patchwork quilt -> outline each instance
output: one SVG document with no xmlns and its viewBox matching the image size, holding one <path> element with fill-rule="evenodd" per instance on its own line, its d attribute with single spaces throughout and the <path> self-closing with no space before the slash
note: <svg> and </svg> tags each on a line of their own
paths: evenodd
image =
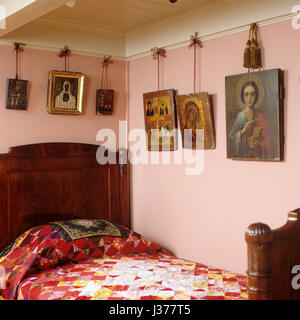
<svg viewBox="0 0 300 320">
<path fill-rule="evenodd" d="M 0 295 L 3 299 L 38 300 L 154 300 L 184 300 L 213 299 L 230 300 L 247 299 L 246 278 L 247 277 L 186 260 L 176 258 L 157 244 L 126 228 L 105 220 L 73 220 L 71 221 L 51 223 L 28 230 L 17 239 L 5 250 L 0 255 Z"/>
</svg>

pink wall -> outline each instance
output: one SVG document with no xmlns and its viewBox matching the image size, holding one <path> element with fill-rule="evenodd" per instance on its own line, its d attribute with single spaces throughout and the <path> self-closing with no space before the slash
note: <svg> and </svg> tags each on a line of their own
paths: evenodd
<svg viewBox="0 0 300 320">
<path fill-rule="evenodd" d="M 204 42 L 199 57 L 201 62 L 198 88 L 213 95 L 217 146 L 216 150 L 205 151 L 205 171 L 199 176 L 185 176 L 186 165 L 137 165 L 132 168 L 132 209 L 134 229 L 169 249 L 178 256 L 233 271 L 245 273 L 247 268 L 247 257 L 244 233 L 249 224 L 260 221 L 269 224 L 271 228 L 277 228 L 285 223 L 288 211 L 300 207 L 299 187 L 300 175 L 299 163 L 300 157 L 300 132 L 299 128 L 300 110 L 299 106 L 300 96 L 300 64 L 299 60 L 300 44 L 299 40 L 300 32 L 293 30 L 289 20 L 260 28 L 260 37 L 262 41 L 264 61 L 264 69 L 280 68 L 284 70 L 286 94 L 285 105 L 285 160 L 280 163 L 241 161 L 226 160 L 225 91 L 225 76 L 246 72 L 242 65 L 242 55 L 249 32 L 243 32 Z M 144 128 L 143 103 L 142 93 L 157 90 L 156 60 L 149 56 L 131 61 L 129 67 L 129 79 L 130 105 L 129 114 L 130 128 Z M 167 52 L 162 64 L 161 89 L 175 88 L 181 94 L 191 93 L 193 89 L 193 59 L 192 50 L 184 47 Z"/>
<path fill-rule="evenodd" d="M 6 84 L 7 78 L 15 78 L 15 57 L 12 46 L 0 45 L 0 51 L 1 67 L 0 76 L 0 152 L 7 152 L 7 148 L 11 146 L 43 142 L 79 142 L 97 144 L 96 137 L 98 130 L 105 128 L 111 128 L 118 132 L 118 120 L 126 120 L 125 75 L 125 62 L 115 60 L 109 69 L 110 78 L 112 87 L 116 90 L 115 109 L 114 115 L 110 116 L 100 116 L 95 113 L 96 90 L 101 86 L 101 73 L 102 67 L 100 58 L 72 55 L 69 59 L 68 67 L 70 71 L 82 72 L 86 75 L 83 104 L 83 115 L 58 115 L 50 114 L 46 111 L 47 99 L 48 74 L 50 70 L 64 70 L 64 59 L 57 57 L 57 52 L 53 52 L 26 48 L 20 56 L 20 79 L 30 80 L 29 99 L 28 111 L 5 110 Z"/>
<path fill-rule="evenodd" d="M 263 45 L 264 63 L 265 69 L 280 68 L 284 70 L 286 91 L 285 108 L 285 161 L 280 163 L 234 161 L 226 159 L 225 100 L 225 76 L 247 71 L 242 67 L 242 55 L 248 34 L 243 32 L 217 39 L 204 42 L 199 57 L 201 63 L 198 89 L 213 94 L 217 145 L 216 150 L 205 151 L 205 169 L 201 176 L 185 176 L 186 165 L 136 165 L 132 167 L 132 206 L 133 228 L 171 250 L 178 256 L 238 272 L 246 273 L 246 245 L 244 239 L 244 232 L 249 224 L 259 221 L 266 222 L 273 228 L 281 226 L 286 220 L 287 212 L 299 206 L 298 191 L 300 150 L 297 144 L 300 139 L 299 123 L 300 111 L 298 104 L 300 100 L 300 70 L 299 55 L 300 49 L 299 32 L 292 29 L 288 20 L 261 28 L 260 35 Z M 64 141 L 96 143 L 97 130 L 110 127 L 118 133 L 118 120 L 126 120 L 126 98 L 125 81 L 126 67 L 124 61 L 116 61 L 110 68 L 111 82 L 116 92 L 116 113 L 112 116 L 95 116 L 95 93 L 100 84 L 101 59 L 74 55 L 70 57 L 69 70 L 83 72 L 86 76 L 84 100 L 84 114 L 79 116 L 51 115 L 46 112 L 48 71 L 63 68 L 63 60 L 57 57 L 56 52 L 51 52 L 26 48 L 21 55 L 20 77 L 30 81 L 29 107 L 27 111 L 5 110 L 6 78 L 15 76 L 15 57 L 12 53 L 13 46 L 0 45 L 1 66 L 0 75 L 0 152 L 6 152 L 9 146 L 43 142 Z M 156 61 L 151 56 L 130 61 L 128 79 L 130 128 L 144 128 L 143 103 L 142 93 L 157 90 Z M 162 89 L 174 88 L 181 94 L 191 93 L 193 89 L 193 61 L 192 50 L 185 47 L 169 51 L 162 63 L 161 76 Z"/>
</svg>

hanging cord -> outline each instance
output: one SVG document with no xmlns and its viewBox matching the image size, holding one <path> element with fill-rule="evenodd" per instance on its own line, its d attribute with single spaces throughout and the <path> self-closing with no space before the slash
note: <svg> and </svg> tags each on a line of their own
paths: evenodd
<svg viewBox="0 0 300 320">
<path fill-rule="evenodd" d="M 111 64 L 114 62 L 111 60 L 111 56 L 106 57 L 104 56 L 102 64 L 102 74 L 101 85 L 101 89 L 105 89 L 104 86 L 104 81 L 106 81 L 106 89 L 108 89 L 109 85 L 109 81 L 108 68 L 109 64 Z"/>
<path fill-rule="evenodd" d="M 158 71 L 157 75 L 158 77 L 158 91 L 160 91 L 160 57 L 163 56 L 161 57 L 166 57 L 166 50 L 162 48 L 159 48 L 155 47 L 150 50 L 153 52 L 153 58 L 158 60 L 158 65 L 157 63 Z"/>
<path fill-rule="evenodd" d="M 71 50 L 67 47 L 69 46 L 65 46 L 64 49 L 62 49 L 58 55 L 59 57 L 63 57 L 64 59 L 64 68 L 66 73 L 67 70 L 67 57 L 71 55 Z"/>
<path fill-rule="evenodd" d="M 255 69 L 259 69 L 259 72 L 262 66 L 261 55 L 261 50 L 258 44 L 257 35 L 257 30 L 258 28 L 256 23 L 255 23 L 251 25 L 252 29 L 252 36 L 251 49 L 253 52 L 253 64 Z"/>
<path fill-rule="evenodd" d="M 14 51 L 16 51 L 16 75 L 15 77 L 17 81 L 19 78 L 19 53 L 23 52 L 25 50 L 20 46 L 25 46 L 25 44 L 21 43 L 19 43 L 15 42 L 14 45 Z"/>
<path fill-rule="evenodd" d="M 201 49 L 201 42 L 199 38 L 198 37 L 199 33 L 197 32 L 195 32 L 195 34 L 191 36 L 191 44 L 190 42 L 189 48 L 194 48 L 194 93 L 196 93 L 196 73 L 197 67 L 196 69 L 197 61 L 197 51 L 198 45 Z"/>
<path fill-rule="evenodd" d="M 255 66 L 254 66 L 253 49 L 252 51 L 253 46 L 254 36 L 255 33 L 254 32 L 255 24 L 251 24 L 250 26 L 249 35 L 249 40 L 247 44 L 249 47 L 249 53 L 250 51 L 249 60 L 250 58 L 249 62 L 248 73 L 250 73 L 251 69 L 251 67 L 253 71 Z"/>
</svg>

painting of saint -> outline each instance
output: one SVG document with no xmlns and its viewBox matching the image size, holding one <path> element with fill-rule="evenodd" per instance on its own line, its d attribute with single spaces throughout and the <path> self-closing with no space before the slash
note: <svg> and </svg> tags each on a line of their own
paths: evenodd
<svg viewBox="0 0 300 320">
<path fill-rule="evenodd" d="M 213 116 L 212 107 L 210 103 L 210 99 L 208 93 L 202 92 L 204 93 L 185 95 L 180 95 L 176 96 L 176 102 L 178 109 L 179 119 L 182 137 L 183 148 L 192 149 L 215 149 L 215 134 Z M 188 141 L 185 139 L 186 131 L 184 130 L 191 130 L 191 137 L 192 141 Z M 198 130 L 203 130 L 204 134 L 203 138 L 198 134 Z"/>
<path fill-rule="evenodd" d="M 108 115 L 112 115 L 113 114 L 114 96 L 114 90 L 110 89 L 99 89 L 97 90 L 96 103 L 96 114 Z"/>
<path fill-rule="evenodd" d="M 69 109 L 75 109 L 76 107 L 76 97 L 72 94 L 71 89 L 72 88 L 71 85 L 70 81 L 66 80 L 63 82 L 62 91 L 56 96 L 55 101 L 55 106 L 56 108 Z"/>
<path fill-rule="evenodd" d="M 164 104 L 166 103 L 162 102 L 160 106 L 160 115 L 168 115 L 169 110 L 168 112 L 168 106 Z"/>
<path fill-rule="evenodd" d="M 144 104 L 145 126 L 147 134 L 148 142 L 148 150 L 151 151 L 168 151 L 168 150 L 172 151 L 177 149 L 177 133 L 173 131 L 177 128 L 177 119 L 175 99 L 175 92 L 172 88 L 171 90 L 164 90 L 156 92 L 147 93 L 143 94 Z"/>
<path fill-rule="evenodd" d="M 147 107 L 146 112 L 146 116 L 154 116 L 154 109 L 153 105 L 151 101 L 147 101 L 146 106 L 147 106 L 146 109 Z"/>
<path fill-rule="evenodd" d="M 7 89 L 6 104 L 6 108 L 9 109 L 22 110 L 26 110 L 27 106 L 28 82 L 27 80 L 13 79 L 8 79 L 7 82 Z"/>
<path fill-rule="evenodd" d="M 82 100 L 83 96 L 84 76 L 82 73 L 67 72 L 59 71 L 50 71 L 49 75 L 48 94 L 48 102 L 47 111 L 50 113 L 73 114 L 78 114 L 82 113 Z"/>
<path fill-rule="evenodd" d="M 227 133 L 227 156 L 232 159 L 278 161 L 282 160 L 282 144 L 283 140 L 282 135 L 282 113 L 283 103 L 282 94 L 283 90 L 282 85 L 282 72 L 278 69 L 273 70 L 249 73 L 241 75 L 226 77 L 226 111 Z"/>
</svg>

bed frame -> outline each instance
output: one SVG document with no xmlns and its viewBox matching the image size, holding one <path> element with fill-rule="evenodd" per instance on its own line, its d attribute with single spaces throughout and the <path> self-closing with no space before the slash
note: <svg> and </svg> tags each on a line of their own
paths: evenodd
<svg viewBox="0 0 300 320">
<path fill-rule="evenodd" d="M 0 155 L 0 252 L 21 233 L 32 227 L 53 221 L 78 218 L 93 219 L 109 219 L 125 226 L 131 227 L 130 211 L 130 166 L 127 161 L 127 150 L 120 150 L 116 155 L 117 163 L 101 165 L 96 161 L 96 154 L 99 146 L 95 145 L 72 143 L 45 143 L 40 144 L 21 146 L 12 148 L 8 154 Z M 296 274 L 292 274 L 292 267 L 300 263 L 300 208 L 289 214 L 287 224 L 281 228 L 272 231 L 267 225 L 260 223 L 253 224 L 246 230 L 246 239 L 248 246 L 248 287 L 249 299 L 300 299 L 300 290 L 293 289 L 291 283 Z"/>
<path fill-rule="evenodd" d="M 296 209 L 288 214 L 288 222 L 282 227 L 272 231 L 268 225 L 261 223 L 256 223 L 249 226 L 245 236 L 248 246 L 248 294 L 250 300 L 300 300 L 300 285 L 300 209 Z M 298 271 L 292 272 L 293 267 L 299 265 Z M 294 289 L 291 282 L 294 282 L 299 285 Z"/>
<path fill-rule="evenodd" d="M 1 196 L 0 207 L 0 252 L 12 241 L 29 228 L 53 221 L 81 218 L 90 219 L 109 219 L 130 228 L 130 199 L 129 168 L 126 150 L 121 150 L 116 155 L 117 163 L 101 165 L 96 161 L 96 154 L 99 146 L 86 144 L 72 143 L 45 143 L 39 144 L 13 147 L 9 153 L 0 155 L 0 192 Z"/>
</svg>

